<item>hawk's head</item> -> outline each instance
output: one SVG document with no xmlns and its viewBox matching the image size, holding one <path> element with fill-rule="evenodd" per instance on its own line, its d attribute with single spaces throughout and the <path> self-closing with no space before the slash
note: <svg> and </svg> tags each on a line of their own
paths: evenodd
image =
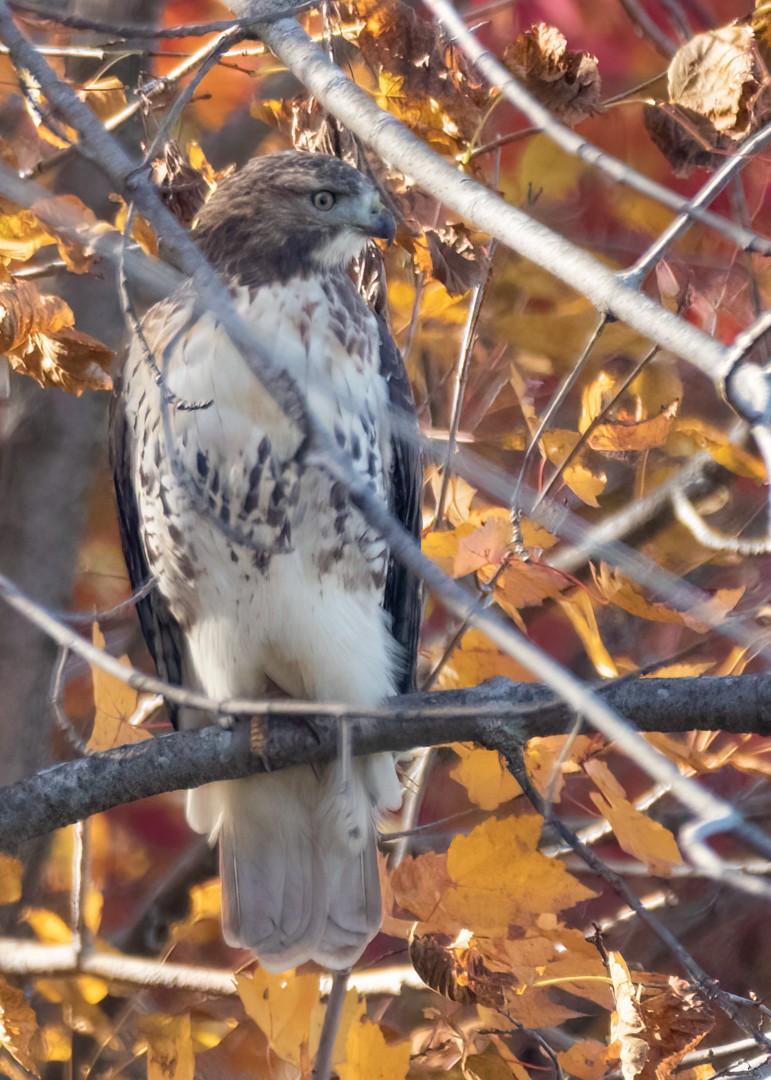
<svg viewBox="0 0 771 1080">
<path fill-rule="evenodd" d="M 254 158 L 236 174 L 223 182 L 199 214 L 194 233 L 207 256 L 222 272 L 239 278 L 244 284 L 259 284 L 348 265 L 363 249 L 369 236 L 393 240 L 396 222 L 371 181 L 359 171 L 335 157 L 290 151 Z"/>
</svg>

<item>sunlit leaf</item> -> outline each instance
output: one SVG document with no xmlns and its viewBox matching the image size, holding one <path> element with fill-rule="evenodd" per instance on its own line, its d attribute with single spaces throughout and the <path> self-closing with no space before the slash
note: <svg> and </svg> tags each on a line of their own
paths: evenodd
<svg viewBox="0 0 771 1080">
<path fill-rule="evenodd" d="M 272 1048 L 279 1057 L 298 1065 L 312 1057 L 319 1038 L 324 1010 L 319 993 L 319 978 L 313 975 L 296 975 L 293 971 L 275 975 L 259 968 L 251 975 L 237 975 L 238 992 L 248 1014 L 266 1035 Z"/>
<path fill-rule="evenodd" d="M 39 1050 L 39 1041 L 37 1020 L 34 1012 L 28 1003 L 24 991 L 10 985 L 4 977 L 0 974 L 0 1044 L 15 1061 L 35 1077 L 40 1075 L 36 1061 Z"/>
<path fill-rule="evenodd" d="M 623 789 L 604 762 L 595 759 L 584 763 L 584 769 L 598 787 L 600 794 L 590 793 L 592 801 L 611 826 L 617 841 L 623 850 L 645 864 L 655 874 L 668 877 L 673 866 L 682 865 L 682 859 L 675 838 L 669 830 L 634 807 L 629 801 Z"/>
<path fill-rule="evenodd" d="M 409 1069 L 411 1050 L 409 1042 L 387 1043 L 380 1027 L 366 1020 L 360 1023 L 353 1023 L 349 1029 L 346 1041 L 346 1063 L 338 1065 L 340 1080 L 360 1080 L 365 1077 L 369 1080 L 405 1080 Z"/>
<path fill-rule="evenodd" d="M 687 612 L 683 612 L 669 607 L 664 604 L 650 601 L 645 598 L 639 586 L 615 571 L 605 564 L 600 564 L 599 570 L 593 571 L 595 583 L 603 599 L 638 617 L 656 622 L 684 625 L 694 630 L 703 632 L 708 628 L 704 618 L 697 618 Z M 717 620 L 731 611 L 739 601 L 744 593 L 743 586 L 735 589 L 717 589 L 705 604 L 705 617 L 711 616 Z"/>
</svg>

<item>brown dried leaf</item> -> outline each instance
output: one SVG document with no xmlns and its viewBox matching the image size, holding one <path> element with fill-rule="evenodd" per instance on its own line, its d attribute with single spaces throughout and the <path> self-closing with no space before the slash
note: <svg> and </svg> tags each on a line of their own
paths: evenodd
<svg viewBox="0 0 771 1080">
<path fill-rule="evenodd" d="M 697 166 L 715 166 L 732 147 L 766 122 L 771 114 L 771 99 L 767 76 L 755 45 L 753 29 L 748 25 L 729 25 L 697 35 L 679 49 L 671 61 L 668 73 L 668 102 L 646 109 L 645 120 L 650 136 L 680 175 L 685 175 Z"/>
<path fill-rule="evenodd" d="M 390 876 L 390 884 L 396 902 L 427 926 L 444 927 L 452 925 L 443 908 L 443 898 L 452 885 L 447 868 L 447 855 L 428 852 L 420 856 L 403 860 Z"/>
<path fill-rule="evenodd" d="M 453 1001 L 466 1005 L 478 1003 L 498 1010 L 503 1007 L 506 999 L 506 990 L 515 987 L 517 979 L 505 972 L 492 971 L 488 968 L 469 931 L 463 930 L 453 939 L 447 934 L 414 934 L 409 944 L 409 955 L 415 969 L 422 980 L 432 989 Z"/>
<path fill-rule="evenodd" d="M 685 1055 L 696 1047 L 715 1025 L 715 1018 L 711 1008 L 686 981 L 676 977 L 643 972 L 630 973 L 619 953 L 611 952 L 608 958 L 608 969 L 611 976 L 616 1006 L 611 1023 L 611 1044 L 607 1052 L 608 1059 L 619 1059 L 624 1080 L 668 1080 Z"/>
<path fill-rule="evenodd" d="M 33 334 L 52 334 L 65 327 L 73 326 L 74 317 L 68 305 L 59 297 L 42 295 L 34 283 L 25 281 L 12 281 L 0 284 L 0 354 L 12 353 L 24 346 Z"/>
<path fill-rule="evenodd" d="M 657 416 L 647 419 L 634 422 L 628 422 L 613 420 L 599 424 L 588 439 L 588 445 L 595 450 L 608 453 L 618 453 L 647 450 L 663 446 L 667 440 L 679 408 L 679 401 L 674 401 Z"/>
<path fill-rule="evenodd" d="M 65 327 L 54 334 L 34 333 L 21 348 L 7 355 L 12 367 L 17 371 L 33 378 L 43 387 L 57 387 L 79 396 L 86 390 L 111 390 L 112 381 L 108 373 L 113 359 L 112 351 L 91 336 L 75 329 Z"/>
<path fill-rule="evenodd" d="M 159 189 L 163 202 L 176 218 L 185 226 L 189 227 L 216 186 L 216 175 L 198 147 L 196 151 L 196 158 L 202 167 L 195 167 L 185 156 L 176 142 L 170 141 L 165 146 L 161 155 L 152 162 L 151 180 Z"/>
<path fill-rule="evenodd" d="M 606 1046 L 595 1040 L 586 1040 L 576 1043 L 567 1050 L 557 1054 L 560 1066 L 570 1075 L 580 1080 L 601 1080 L 607 1074 Z"/>
<path fill-rule="evenodd" d="M 567 41 L 561 32 L 554 27 L 540 23 L 532 26 L 506 48 L 503 59 L 504 63 L 529 91 L 563 123 L 572 126 L 600 111 L 601 85 L 597 58 L 588 53 L 567 50 Z"/>
<path fill-rule="evenodd" d="M 444 286 L 451 296 L 461 295 L 480 283 L 482 272 L 480 254 L 471 240 L 471 231 L 464 223 L 449 224 L 443 228 L 425 228 L 424 232 L 429 254 L 431 275 Z"/>
<path fill-rule="evenodd" d="M 475 76 L 459 50 L 403 0 L 387 0 L 383 4 L 362 0 L 351 5 L 355 16 L 366 19 L 358 38 L 358 46 L 363 59 L 380 76 L 380 95 L 385 107 L 440 147 L 455 149 L 468 143 L 474 136 L 489 100 L 489 90 Z"/>
<path fill-rule="evenodd" d="M 38 1026 L 35 1014 L 27 1001 L 24 991 L 11 986 L 0 974 L 0 1044 L 21 1067 L 36 1077 L 40 1075 L 36 1062 L 38 1050 Z"/>
</svg>

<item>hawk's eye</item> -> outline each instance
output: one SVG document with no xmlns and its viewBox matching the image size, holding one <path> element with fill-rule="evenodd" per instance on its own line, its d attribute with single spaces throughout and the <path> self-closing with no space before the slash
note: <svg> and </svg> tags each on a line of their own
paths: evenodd
<svg viewBox="0 0 771 1080">
<path fill-rule="evenodd" d="M 312 198 L 312 202 L 315 208 L 321 211 L 329 211 L 335 203 L 336 199 L 335 195 L 331 191 L 323 190 L 313 194 Z"/>
</svg>

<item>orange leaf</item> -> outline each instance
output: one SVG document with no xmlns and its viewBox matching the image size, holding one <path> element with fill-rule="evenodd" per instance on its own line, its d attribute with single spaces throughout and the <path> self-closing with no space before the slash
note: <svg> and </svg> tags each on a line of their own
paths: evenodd
<svg viewBox="0 0 771 1080">
<path fill-rule="evenodd" d="M 657 416 L 636 422 L 608 421 L 597 426 L 588 439 L 588 444 L 594 450 L 608 452 L 642 451 L 663 446 L 667 439 L 679 407 L 679 401 L 674 401 Z"/>
<path fill-rule="evenodd" d="M 584 768 L 602 794 L 591 794 L 592 800 L 611 826 L 618 842 L 622 849 L 642 862 L 656 875 L 668 876 L 673 866 L 683 864 L 674 836 L 670 831 L 638 810 L 629 802 L 623 789 L 604 762 L 595 759 L 584 763 Z"/>
<path fill-rule="evenodd" d="M 560 1064 L 564 1071 L 579 1080 L 601 1080 L 606 1075 L 608 1068 L 606 1060 L 606 1045 L 595 1040 L 583 1040 L 572 1045 L 569 1050 L 561 1052 L 557 1055 Z"/>
<path fill-rule="evenodd" d="M 648 601 L 638 586 L 605 564 L 600 564 L 599 570 L 593 570 L 595 583 L 602 597 L 607 601 L 638 617 L 657 622 L 682 625 L 699 632 L 705 632 L 709 626 L 703 619 L 698 619 L 686 612 L 679 611 L 660 603 Z M 734 608 L 744 593 L 744 587 L 733 589 L 719 589 L 714 592 L 705 606 L 716 622 Z"/>
</svg>

